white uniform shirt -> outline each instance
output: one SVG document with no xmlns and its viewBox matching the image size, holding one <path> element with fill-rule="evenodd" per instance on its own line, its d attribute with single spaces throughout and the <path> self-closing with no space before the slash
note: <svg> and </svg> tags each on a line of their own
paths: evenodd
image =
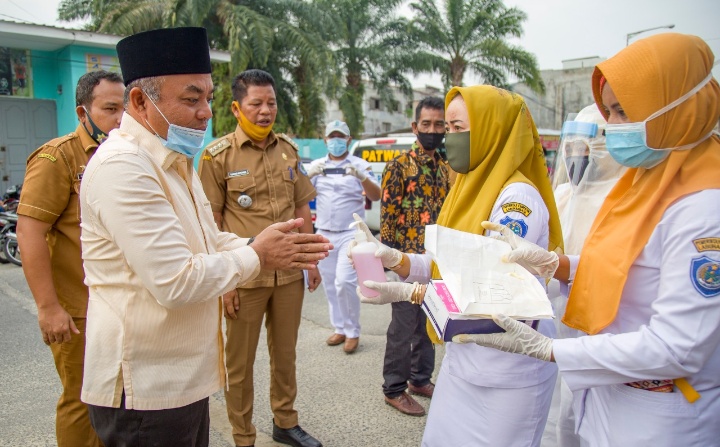
<svg viewBox="0 0 720 447">
<path fill-rule="evenodd" d="M 706 238 L 720 238 L 720 190 L 706 190 L 682 198 L 667 209 L 649 239 L 647 244 L 630 269 L 615 320 L 598 335 L 576 339 L 556 340 L 553 345 L 554 356 L 565 379 L 572 390 L 651 379 L 671 379 L 686 377 L 698 392 L 720 388 L 720 283 L 707 282 L 715 279 L 720 282 L 720 252 L 717 245 L 701 245 Z"/>
<path fill-rule="evenodd" d="M 519 388 L 536 385 L 555 375 L 556 365 L 521 355 L 507 353 L 473 344 L 447 343 L 445 362 L 449 365 L 451 374 L 478 386 L 508 388 Z M 501 192 L 492 209 L 490 221 L 508 226 L 518 235 L 542 247 L 547 248 L 549 239 L 549 212 L 539 192 L 533 187 L 524 183 L 514 183 L 509 185 Z M 427 282 L 429 278 L 429 264 L 427 255 L 411 255 L 411 272 L 405 282 Z M 554 324 L 548 320 L 540 320 L 539 332 L 552 337 L 556 334 Z M 422 262 L 416 259 L 420 257 L 426 257 Z"/>
<path fill-rule="evenodd" d="M 365 199 L 361 182 L 354 175 L 332 174 L 325 175 L 321 174 L 313 177 L 311 181 L 317 192 L 316 203 L 316 218 L 315 227 L 319 229 L 336 232 L 350 230 L 349 225 L 354 222 L 353 213 L 357 213 L 364 218 L 365 212 Z M 345 159 L 336 161 L 327 157 L 315 160 L 310 166 L 325 162 L 326 168 L 345 168 L 352 165 L 359 171 L 364 171 L 373 183 L 378 184 L 377 179 L 372 171 L 371 165 L 363 159 L 349 154 Z"/>
<path fill-rule="evenodd" d="M 256 276 L 260 272 L 258 256 L 245 239 L 217 230 L 207 198 L 188 158 L 163 147 L 158 137 L 149 132 L 128 114 L 123 114 L 121 128 L 113 131 L 87 166 L 81 187 L 82 245 L 86 283 L 89 288 L 84 375 L 81 398 L 84 403 L 119 408 L 121 392 L 125 389 L 127 409 L 152 410 L 182 407 L 207 397 L 220 389 L 224 381 L 221 295 Z"/>
</svg>

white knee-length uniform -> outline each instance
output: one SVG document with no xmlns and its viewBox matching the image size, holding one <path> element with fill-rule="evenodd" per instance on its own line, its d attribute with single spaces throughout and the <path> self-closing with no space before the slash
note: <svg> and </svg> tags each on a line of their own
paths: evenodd
<svg viewBox="0 0 720 447">
<path fill-rule="evenodd" d="M 536 359 L 470 344 L 448 343 L 431 404 L 422 443 L 423 447 L 485 447 L 539 446 L 549 409 L 557 371 L 556 365 Z M 543 199 L 534 187 L 523 183 L 515 183 L 507 186 L 500 194 L 495 203 L 489 220 L 508 226 L 524 238 L 543 247 L 547 247 L 549 238 L 549 213 Z M 429 279 L 429 271 L 425 277 L 413 267 L 427 265 L 422 262 L 416 263 L 414 257 L 411 261 L 411 274 L 406 281 Z M 539 331 L 548 336 L 553 337 L 556 329 L 551 321 L 545 320 L 539 323 Z"/>
<path fill-rule="evenodd" d="M 613 323 L 596 335 L 572 339 L 555 340 L 553 346 L 554 356 L 564 379 L 573 392 L 576 425 L 583 440 L 588 446 L 627 447 L 646 446 L 659 447 L 720 446 L 720 293 L 720 189 L 710 189 L 683 197 L 667 208 L 643 250 L 630 268 L 617 315 Z M 624 383 L 650 379 L 672 379 L 685 377 L 702 397 L 691 405 L 677 389 L 672 393 L 651 392 L 630 387 Z"/>
</svg>

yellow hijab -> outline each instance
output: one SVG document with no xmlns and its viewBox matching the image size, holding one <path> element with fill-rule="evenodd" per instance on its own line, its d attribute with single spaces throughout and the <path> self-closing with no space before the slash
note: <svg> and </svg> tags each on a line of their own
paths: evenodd
<svg viewBox="0 0 720 447">
<path fill-rule="evenodd" d="M 550 229 L 549 250 L 562 249 L 563 245 L 559 219 L 542 149 L 534 122 L 522 98 L 518 95 L 499 88 L 486 85 L 468 87 L 453 87 L 445 98 L 446 109 L 452 99 L 458 94 L 462 96 L 468 109 L 471 141 L 470 168 L 468 174 L 459 174 L 442 207 L 437 223 L 443 226 L 475 234 L 483 234 L 482 221 L 489 220 L 493 206 L 504 187 L 510 183 L 521 182 L 530 184 L 538 190 L 548 208 Z M 439 278 L 439 272 L 434 265 L 433 278 Z"/>
<path fill-rule="evenodd" d="M 720 138 L 714 136 L 690 150 L 674 151 L 660 164 L 650 169 L 629 169 L 609 194 L 593 224 L 584 245 L 563 322 L 567 325 L 594 335 L 611 324 L 617 312 L 629 269 L 646 244 L 668 206 L 681 197 L 701 190 L 720 187 Z M 592 80 L 595 101 L 603 114 L 600 80 L 603 76 L 612 88 L 629 119 L 634 122 L 641 121 L 695 87 L 707 76 L 713 66 L 714 56 L 705 42 L 695 36 L 667 33 L 640 40 L 596 67 Z M 696 142 L 713 129 L 720 116 L 720 88 L 714 78 L 704 88 L 677 107 L 649 122 L 647 126 L 649 146 L 658 148 L 679 146 Z"/>
</svg>

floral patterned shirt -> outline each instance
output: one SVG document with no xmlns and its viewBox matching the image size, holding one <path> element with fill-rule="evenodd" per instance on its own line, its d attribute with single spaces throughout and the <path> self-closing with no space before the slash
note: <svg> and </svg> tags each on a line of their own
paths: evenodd
<svg viewBox="0 0 720 447">
<path fill-rule="evenodd" d="M 414 143 L 411 151 L 396 157 L 387 164 L 383 172 L 381 208 L 380 214 L 381 226 L 381 239 L 384 244 L 407 253 L 425 253 L 424 240 L 425 226 L 436 222 L 449 188 L 449 167 L 436 151 L 432 156 L 427 155 Z"/>
</svg>

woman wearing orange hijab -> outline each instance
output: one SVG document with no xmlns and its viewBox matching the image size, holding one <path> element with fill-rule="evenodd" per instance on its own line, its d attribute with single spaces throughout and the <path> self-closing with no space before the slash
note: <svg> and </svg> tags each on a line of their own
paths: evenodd
<svg viewBox="0 0 720 447">
<path fill-rule="evenodd" d="M 679 34 L 661 34 L 637 42 L 596 67 L 592 82 L 596 103 L 607 120 L 606 145 L 611 155 L 620 163 L 630 168 L 610 193 L 595 219 L 579 257 L 555 255 L 503 231 L 503 236 L 515 249 L 507 256 L 532 271 L 554 276 L 572 286 L 563 322 L 590 335 L 574 339 L 552 340 L 502 315 L 494 318 L 508 332 L 489 336 L 462 335 L 455 341 L 468 342 L 555 362 L 575 397 L 576 430 L 590 446 L 716 446 L 720 437 L 720 221 L 720 138 L 712 131 L 720 117 L 720 87 L 712 75 L 714 55 L 700 38 Z M 502 230 L 487 221 L 485 228 Z"/>
<path fill-rule="evenodd" d="M 438 225 L 474 234 L 486 234 L 481 222 L 490 220 L 512 230 L 520 237 L 553 250 L 562 248 L 560 225 L 543 153 L 533 119 L 520 95 L 487 85 L 455 87 L 446 94 L 446 118 L 448 130 L 445 142 L 449 164 L 458 174 L 438 217 Z M 501 352 L 479 346 L 448 343 L 433 395 L 422 443 L 424 447 L 466 446 L 481 447 L 516 447 L 539 446 L 548 414 L 557 373 L 557 366 L 539 360 Z M 397 301 L 411 301 L 418 305 L 424 295 L 424 284 L 441 273 L 430 264 L 430 254 L 405 254 L 378 244 L 376 255 L 382 259 L 385 266 L 395 271 L 405 282 L 377 283 L 365 280 L 364 285 L 381 293 L 371 299 L 358 292 L 362 303 L 382 304 Z M 555 326 L 549 319 L 531 323 L 542 333 L 551 337 L 555 334 Z"/>
</svg>

